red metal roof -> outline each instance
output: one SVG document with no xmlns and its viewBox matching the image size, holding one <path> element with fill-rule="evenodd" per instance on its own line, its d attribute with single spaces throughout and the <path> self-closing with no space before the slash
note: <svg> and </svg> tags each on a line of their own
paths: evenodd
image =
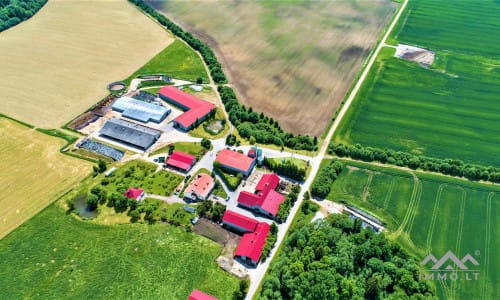
<svg viewBox="0 0 500 300">
<path fill-rule="evenodd" d="M 184 170 L 188 170 L 196 160 L 196 157 L 192 155 L 177 151 L 174 151 L 169 157 L 166 162 L 167 165 L 175 167 Z"/>
<path fill-rule="evenodd" d="M 165 97 L 172 99 L 183 106 L 187 107 L 187 111 L 179 116 L 174 120 L 186 128 L 190 127 L 197 119 L 199 120 L 206 116 L 209 112 L 215 109 L 215 105 L 209 102 L 199 99 L 194 96 L 184 92 L 173 86 L 166 86 L 159 90 L 159 94 Z"/>
<path fill-rule="evenodd" d="M 216 161 L 225 166 L 233 168 L 245 172 L 249 170 L 253 163 L 254 159 L 247 156 L 241 153 L 227 149 L 223 149 L 217 154 Z"/>
<path fill-rule="evenodd" d="M 218 298 L 216 298 L 210 295 L 204 293 L 198 290 L 193 290 L 189 297 L 188 296 L 188 300 L 218 300 Z"/>
<path fill-rule="evenodd" d="M 251 232 L 255 231 L 257 226 L 259 222 L 256 220 L 245 216 L 240 214 L 233 211 L 227 210 L 224 214 L 222 221 L 226 223 L 230 223 L 232 225 L 242 228 Z"/>
<path fill-rule="evenodd" d="M 251 193 L 246 191 L 241 191 L 238 197 L 238 198 L 237 202 L 243 204 L 247 206 L 260 206 L 261 204 L 262 197 L 256 194 Z"/>
<path fill-rule="evenodd" d="M 259 261 L 266 239 L 270 230 L 270 226 L 266 223 L 259 223 L 256 228 L 255 232 L 244 234 L 242 238 L 235 251 L 235 256 L 245 257 L 249 258 L 256 263 Z"/>
<path fill-rule="evenodd" d="M 278 213 L 280 204 L 285 200 L 285 196 L 273 190 L 270 190 L 267 194 L 265 198 L 264 198 L 260 207 L 274 216 Z"/>
<path fill-rule="evenodd" d="M 285 200 L 285 196 L 275 191 L 275 190 L 279 184 L 280 179 L 277 175 L 273 173 L 264 174 L 259 181 L 256 187 L 256 194 L 245 191 L 240 192 L 237 202 L 250 207 L 257 206 L 274 216 L 276 215 L 279 209 L 279 205 Z"/>
<path fill-rule="evenodd" d="M 274 190 L 278 187 L 280 180 L 280 178 L 274 173 L 267 173 L 269 174 L 264 174 L 259 181 L 255 189 L 257 191 Z"/>
<path fill-rule="evenodd" d="M 197 175 L 197 176 L 186 189 L 184 193 L 193 193 L 193 192 L 197 194 L 202 198 L 206 198 L 210 192 L 213 188 L 215 183 L 213 179 L 210 175 L 202 173 Z"/>
<path fill-rule="evenodd" d="M 129 188 L 124 194 L 126 197 L 131 198 L 136 200 L 141 196 L 144 191 L 143 189 L 139 188 Z"/>
</svg>

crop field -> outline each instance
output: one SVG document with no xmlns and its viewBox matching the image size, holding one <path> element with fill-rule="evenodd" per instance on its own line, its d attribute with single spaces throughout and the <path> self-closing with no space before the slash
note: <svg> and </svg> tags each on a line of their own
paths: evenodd
<svg viewBox="0 0 500 300">
<path fill-rule="evenodd" d="M 383 49 L 334 138 L 334 142 L 339 142 L 387 148 L 442 158 L 453 158 L 488 165 L 500 166 L 500 156 L 496 155 L 500 141 L 500 128 L 498 124 L 500 83 L 500 59 L 498 55 L 491 55 L 491 50 L 498 54 L 500 47 L 500 40 L 495 36 L 500 25 L 500 5 L 487 1 L 460 1 L 460 6 L 454 1 L 411 1 L 404 25 L 397 36 L 407 43 L 427 46 L 436 53 L 436 61 L 428 70 L 415 63 L 402 60 L 393 57 L 394 50 L 390 48 Z M 430 37 L 426 23 L 429 18 L 436 18 L 443 22 L 436 31 L 436 37 Z M 482 18 L 473 27 L 477 34 L 454 25 L 473 18 Z M 465 32 L 475 40 L 466 42 L 463 38 Z M 497 24 L 490 30 L 491 24 Z M 456 40 L 456 48 L 452 42 Z"/>
<path fill-rule="evenodd" d="M 240 99 L 245 106 L 251 106 L 256 111 L 264 111 L 279 122 L 283 128 L 298 133 L 320 136 L 327 126 L 337 108 L 340 104 L 368 54 L 397 7 L 396 3 L 386 0 L 374 1 L 220 1 L 216 3 L 209 1 L 159 1 L 147 0 L 151 6 L 161 11 L 208 44 L 215 51 Z"/>
<path fill-rule="evenodd" d="M 215 259 L 220 253 L 221 249 L 220 245 L 196 234 L 186 232 L 183 228 L 160 224 L 154 225 L 136 224 L 105 226 L 77 220 L 74 216 L 68 215 L 56 205 L 51 205 L 41 213 L 26 223 L 0 242 L 0 259 L 2 263 L 0 270 L 0 298 L 5 299 L 38 298 L 43 299 L 59 299 L 63 298 L 82 299 L 186 299 L 193 289 L 199 289 L 222 299 L 231 299 L 232 293 L 238 289 L 238 279 L 230 275 L 217 266 Z"/>
<path fill-rule="evenodd" d="M 500 294 L 500 275 L 494 271 L 500 269 L 500 261 L 495 253 L 500 246 L 500 240 L 494 238 L 499 235 L 495 228 L 500 228 L 500 220 L 496 214 L 500 208 L 500 186 L 486 185 L 420 173 L 411 173 L 389 168 L 384 168 L 362 163 L 346 162 L 346 167 L 334 183 L 331 191 L 327 198 L 336 201 L 344 201 L 370 212 L 383 220 L 389 230 L 389 236 L 397 241 L 421 260 L 430 252 L 438 259 L 449 250 L 461 258 L 469 252 L 479 263 L 479 280 L 436 281 L 440 298 L 445 299 L 497 299 Z"/>
<path fill-rule="evenodd" d="M 91 172 L 91 163 L 61 154 L 58 150 L 66 144 L 64 140 L 46 135 L 0 116 L 0 184 L 2 188 L 0 195 L 0 239 L 44 208 L 73 185 Z"/>
<path fill-rule="evenodd" d="M 61 126 L 107 95 L 107 84 L 127 77 L 174 40 L 168 33 L 140 12 L 125 0 L 113 1 L 67 1 L 55 0 L 49 2 L 32 18 L 0 34 L 0 56 L 10 58 L 0 60 L 0 99 L 0 112 L 38 127 L 53 128 Z"/>
<path fill-rule="evenodd" d="M 155 56 L 149 61 L 130 76 L 126 81 L 134 78 L 140 75 L 164 74 L 172 78 L 191 81 L 195 82 L 200 76 L 206 84 L 208 81 L 208 77 L 205 68 L 201 59 L 190 47 L 180 40 L 176 39 L 175 41 Z"/>
</svg>

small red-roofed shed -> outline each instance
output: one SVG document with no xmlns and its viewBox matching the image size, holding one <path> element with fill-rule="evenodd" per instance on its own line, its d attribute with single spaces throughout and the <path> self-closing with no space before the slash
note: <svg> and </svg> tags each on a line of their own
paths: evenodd
<svg viewBox="0 0 500 300">
<path fill-rule="evenodd" d="M 218 298 L 216 298 L 210 295 L 204 293 L 198 290 L 193 290 L 189 297 L 188 296 L 188 300 L 218 300 Z"/>
<path fill-rule="evenodd" d="M 257 226 L 259 222 L 256 220 L 245 216 L 240 214 L 233 211 L 227 210 L 224 214 L 223 218 L 222 219 L 223 225 L 233 228 L 242 233 L 251 232 L 255 231 Z"/>
<path fill-rule="evenodd" d="M 123 194 L 127 197 L 131 199 L 134 199 L 139 202 L 140 201 L 141 201 L 145 194 L 143 189 L 139 188 L 130 188 Z"/>
<path fill-rule="evenodd" d="M 196 162 L 196 157 L 192 155 L 177 151 L 174 151 L 168 158 L 166 162 L 167 166 L 175 168 L 181 170 L 187 173 Z"/>
<path fill-rule="evenodd" d="M 241 173 L 246 177 L 248 177 L 254 167 L 256 163 L 256 159 L 251 158 L 241 153 L 227 149 L 223 149 L 218 153 L 215 161 L 221 164 L 224 168 Z"/>
</svg>

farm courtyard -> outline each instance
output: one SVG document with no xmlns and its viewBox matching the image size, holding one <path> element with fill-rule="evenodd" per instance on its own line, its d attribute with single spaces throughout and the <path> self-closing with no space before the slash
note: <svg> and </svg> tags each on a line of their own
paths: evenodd
<svg viewBox="0 0 500 300">
<path fill-rule="evenodd" d="M 46 135 L 0 116 L 0 184 L 2 188 L 0 194 L 0 239 L 44 208 L 55 199 L 90 173 L 91 169 L 91 163 L 61 154 L 58 150 L 66 144 L 64 140 Z"/>
<path fill-rule="evenodd" d="M 31 19 L 2 33 L 0 39 L 0 56 L 8 59 L 0 59 L 0 99 L 0 112 L 38 127 L 53 128 L 61 126 L 107 95 L 106 85 L 113 81 L 124 79 L 173 41 L 173 37 L 125 0 L 111 1 L 71 1 L 51 0 Z"/>
<path fill-rule="evenodd" d="M 235 88 L 239 98 L 245 106 L 250 107 L 259 112 L 264 112 L 278 121 L 283 128 L 296 133 L 320 136 L 328 125 L 334 113 L 341 103 L 352 82 L 397 6 L 395 2 L 385 1 L 299 1 L 237 2 L 227 1 L 219 2 L 215 5 L 209 1 L 146 1 L 153 7 L 161 11 L 207 43 L 217 54 L 231 83 Z"/>
</svg>

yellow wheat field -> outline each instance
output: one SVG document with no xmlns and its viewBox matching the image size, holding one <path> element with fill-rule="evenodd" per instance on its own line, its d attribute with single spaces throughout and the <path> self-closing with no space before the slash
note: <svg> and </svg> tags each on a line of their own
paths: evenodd
<svg viewBox="0 0 500 300">
<path fill-rule="evenodd" d="M 0 34 L 0 112 L 38 127 L 51 128 L 60 126 L 75 117 L 107 94 L 106 86 L 108 82 L 124 79 L 173 41 L 172 36 L 125 0 L 90 1 L 82 0 L 69 1 L 57 0 L 50 0 L 37 14 L 27 21 Z"/>
</svg>

